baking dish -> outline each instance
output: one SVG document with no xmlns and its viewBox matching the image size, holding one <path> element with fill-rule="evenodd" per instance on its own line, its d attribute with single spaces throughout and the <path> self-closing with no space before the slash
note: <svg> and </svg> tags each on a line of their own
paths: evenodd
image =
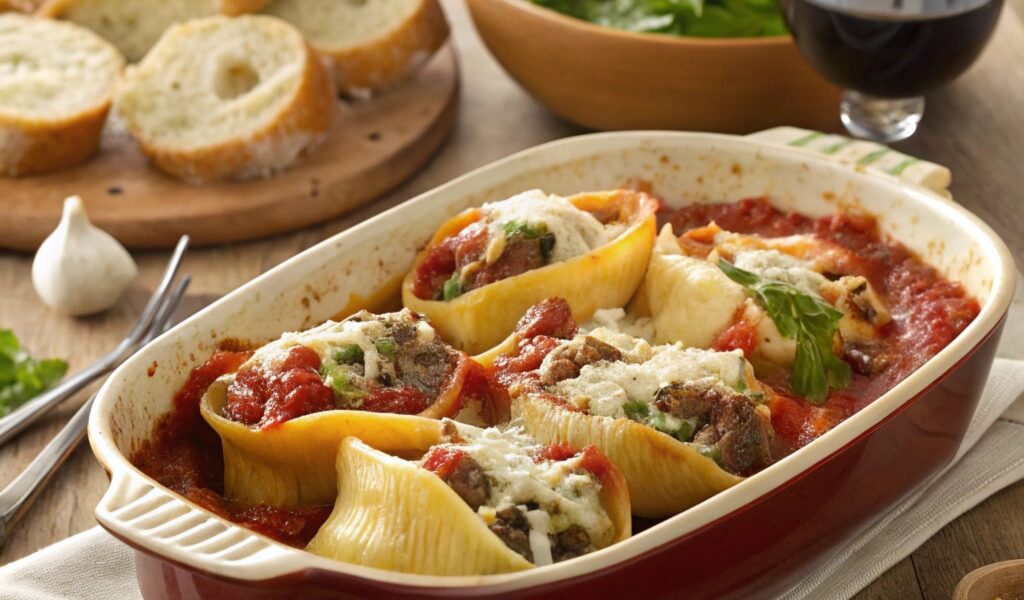
<svg viewBox="0 0 1024 600">
<path fill-rule="evenodd" d="M 88 426 L 92 448 L 111 476 L 111 486 L 95 510 L 100 524 L 136 549 L 139 581 L 145 598 L 383 597 L 401 593 L 423 597 L 446 595 L 512 597 L 566 593 L 611 596 L 634 594 L 702 598 L 767 596 L 784 591 L 942 467 L 955 454 L 983 389 L 1014 288 L 1014 265 L 1006 247 L 984 223 L 945 197 L 893 177 L 796 149 L 743 137 L 673 132 L 628 132 L 586 135 L 539 146 L 480 169 L 403 204 L 311 248 L 228 295 L 158 339 L 117 369 L 102 389 Z M 460 209 L 535 187 L 562 194 L 620 186 L 629 181 L 645 181 L 670 204 L 725 201 L 766 194 L 778 206 L 818 216 L 854 207 L 877 215 L 881 229 L 903 242 L 950 278 L 961 282 L 981 303 L 980 315 L 956 340 L 891 391 L 807 447 L 719 495 L 611 547 L 562 564 L 512 574 L 459 578 L 407 575 L 333 562 L 277 543 L 190 505 L 134 468 L 126 457 L 171 407 L 171 398 L 191 368 L 206 358 L 221 338 L 267 340 L 284 331 L 309 327 L 340 312 L 369 304 L 394 292 L 416 253 L 440 223 Z"/>
</svg>

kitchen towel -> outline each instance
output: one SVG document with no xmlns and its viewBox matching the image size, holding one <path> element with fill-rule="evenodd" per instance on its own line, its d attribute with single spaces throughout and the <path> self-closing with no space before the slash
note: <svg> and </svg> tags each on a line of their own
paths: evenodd
<svg viewBox="0 0 1024 600">
<path fill-rule="evenodd" d="M 1024 391 L 1024 361 L 997 359 L 984 394 L 955 462 L 858 538 L 829 562 L 784 596 L 784 600 L 825 599 L 843 600 L 851 597 L 923 543 L 943 526 L 1007 485 L 1024 478 L 1024 423 L 999 418 Z M 0 600 L 113 600 L 141 598 L 136 581 L 132 551 L 100 528 L 96 527 L 0 568 Z"/>
</svg>

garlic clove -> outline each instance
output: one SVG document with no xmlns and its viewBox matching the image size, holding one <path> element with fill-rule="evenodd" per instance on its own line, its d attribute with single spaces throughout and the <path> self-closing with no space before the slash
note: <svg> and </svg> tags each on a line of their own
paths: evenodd
<svg viewBox="0 0 1024 600">
<path fill-rule="evenodd" d="M 62 218 L 58 226 L 44 241 L 37 252 L 32 265 L 32 281 L 38 295 L 47 306 L 59 312 L 73 316 L 81 316 L 105 311 L 117 302 L 137 275 L 137 267 L 127 250 L 109 234 L 96 227 L 89 220 L 79 196 L 71 196 L 65 200 Z"/>
</svg>

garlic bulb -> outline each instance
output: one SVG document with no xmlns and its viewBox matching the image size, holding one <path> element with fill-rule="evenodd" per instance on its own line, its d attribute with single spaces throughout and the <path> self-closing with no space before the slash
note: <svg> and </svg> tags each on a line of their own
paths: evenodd
<svg viewBox="0 0 1024 600">
<path fill-rule="evenodd" d="M 41 245 L 33 261 L 32 272 L 33 285 L 44 303 L 55 310 L 68 315 L 79 316 L 105 311 L 115 304 L 136 276 L 137 268 L 129 253 L 112 236 L 96 227 L 88 219 L 79 196 L 71 196 L 65 200 L 61 222 Z"/>
</svg>

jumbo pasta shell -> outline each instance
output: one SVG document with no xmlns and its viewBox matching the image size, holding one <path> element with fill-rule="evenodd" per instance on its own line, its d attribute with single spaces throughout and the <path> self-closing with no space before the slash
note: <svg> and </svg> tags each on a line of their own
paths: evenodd
<svg viewBox="0 0 1024 600">
<path fill-rule="evenodd" d="M 287 508 L 327 504 L 334 500 L 337 488 L 335 458 L 340 442 L 350 435 L 359 438 L 372 446 L 388 452 L 411 453 L 424 451 L 436 442 L 440 431 L 440 417 L 452 416 L 460 409 L 459 396 L 469 365 L 468 358 L 462 357 L 450 384 L 432 406 L 418 416 L 349 410 L 333 410 L 310 414 L 290 420 L 270 429 L 256 429 L 223 417 L 228 381 L 222 378 L 210 386 L 200 404 L 202 416 L 221 438 L 224 458 L 225 497 L 242 505 L 263 504 Z"/>
<path fill-rule="evenodd" d="M 581 322 L 590 318 L 597 309 L 623 306 L 635 292 L 644 276 L 656 232 L 654 212 L 657 202 L 640 192 L 620 190 L 576 195 L 569 199 L 580 209 L 599 210 L 621 203 L 631 225 L 615 240 L 581 256 L 535 269 L 470 291 L 450 301 L 425 300 L 416 296 L 413 290 L 414 274 L 431 249 L 448 237 L 481 218 L 481 212 L 475 208 L 461 213 L 442 225 L 426 248 L 418 256 L 401 286 L 404 306 L 425 315 L 446 341 L 470 354 L 482 352 L 495 345 L 512 332 L 518 320 L 529 307 L 549 297 L 558 296 L 567 300 L 576 319 Z"/>
<path fill-rule="evenodd" d="M 679 513 L 709 497 L 740 482 L 743 478 L 724 471 L 712 460 L 702 455 L 691 446 L 629 419 L 593 416 L 567 410 L 541 398 L 525 395 L 515 399 L 514 410 L 523 419 L 524 427 L 541 443 L 565 442 L 576 448 L 594 444 L 620 469 L 628 484 L 632 510 L 638 517 L 663 518 Z"/>
<path fill-rule="evenodd" d="M 509 548 L 492 532 L 469 506 L 436 475 L 412 463 L 373 449 L 357 439 L 349 438 L 342 442 L 337 455 L 338 495 L 333 512 L 306 549 L 313 553 L 333 559 L 381 569 L 428 575 L 479 575 L 512 572 L 528 569 L 534 565 Z M 602 478 L 602 501 L 616 525 L 616 542 L 630 535 L 628 496 L 624 484 Z"/>
</svg>

